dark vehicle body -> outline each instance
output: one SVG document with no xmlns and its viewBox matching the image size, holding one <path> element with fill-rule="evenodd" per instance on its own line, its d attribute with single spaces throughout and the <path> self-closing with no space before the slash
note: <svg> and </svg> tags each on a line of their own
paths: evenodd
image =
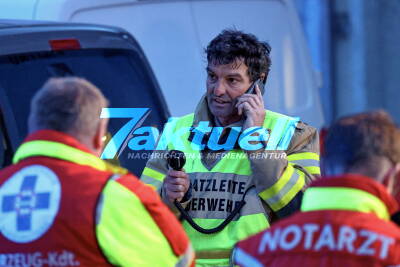
<svg viewBox="0 0 400 267">
<path fill-rule="evenodd" d="M 11 164 L 12 156 L 27 134 L 27 121 L 31 98 L 49 77 L 79 76 L 88 80 L 100 88 L 109 101 L 111 108 L 150 108 L 151 112 L 142 125 L 157 127 L 159 131 L 168 118 L 169 113 L 160 89 L 146 58 L 138 44 L 132 36 L 121 28 L 87 24 L 43 22 L 14 20 L 0 20 L 0 168 Z M 127 146 L 114 160 L 139 176 L 147 160 L 145 156 L 132 158 L 131 153 L 149 153 L 149 151 L 131 151 Z M 129 119 L 110 119 L 109 127 L 110 137 L 114 135 Z"/>
</svg>

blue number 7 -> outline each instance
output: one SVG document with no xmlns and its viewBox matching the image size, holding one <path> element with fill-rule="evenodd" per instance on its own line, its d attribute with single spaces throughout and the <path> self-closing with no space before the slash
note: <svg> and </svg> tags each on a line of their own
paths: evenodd
<svg viewBox="0 0 400 267">
<path fill-rule="evenodd" d="M 150 112 L 149 108 L 103 108 L 101 113 L 100 118 L 133 118 L 125 124 L 112 138 L 108 143 L 103 152 L 101 156 L 102 159 L 111 159 L 115 157 L 115 155 L 119 156 L 127 145 L 129 138 L 136 129 L 141 126 L 143 122 L 149 114 Z"/>
</svg>

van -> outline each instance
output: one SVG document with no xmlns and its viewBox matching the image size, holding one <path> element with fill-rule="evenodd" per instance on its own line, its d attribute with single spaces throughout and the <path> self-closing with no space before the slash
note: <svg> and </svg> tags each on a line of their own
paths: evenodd
<svg viewBox="0 0 400 267">
<path fill-rule="evenodd" d="M 178 116 L 193 112 L 196 105 L 205 90 L 206 70 L 206 61 L 204 50 L 210 40 L 225 28 L 234 28 L 255 34 L 258 38 L 269 42 L 272 47 L 272 68 L 267 82 L 265 98 L 266 107 L 271 110 L 293 116 L 298 116 L 304 121 L 316 127 L 322 126 L 324 121 L 319 90 L 321 85 L 320 76 L 313 70 L 311 60 L 299 19 L 291 0 L 131 0 L 25 0 L 23 8 L 13 0 L 3 0 L 0 4 L 0 17 L 5 15 L 47 20 L 92 23 L 97 23 L 118 26 L 127 30 L 135 37 L 144 51 L 157 78 L 172 115 Z"/>
<path fill-rule="evenodd" d="M 71 23 L 62 23 L 16 20 L 0 20 L 0 168 L 9 165 L 16 150 L 27 134 L 27 120 L 32 96 L 50 77 L 76 76 L 85 78 L 100 88 L 109 101 L 111 108 L 147 108 L 151 109 L 145 124 L 162 127 L 170 115 L 157 82 L 144 54 L 137 42 L 129 33 L 117 27 L 101 26 L 93 24 Z M 129 153 L 133 153 L 128 149 L 119 152 L 118 163 L 127 168 L 139 176 L 148 159 L 139 156 L 133 159 Z M 126 123 L 127 119 L 112 119 L 109 123 L 109 136 L 114 136 Z"/>
</svg>

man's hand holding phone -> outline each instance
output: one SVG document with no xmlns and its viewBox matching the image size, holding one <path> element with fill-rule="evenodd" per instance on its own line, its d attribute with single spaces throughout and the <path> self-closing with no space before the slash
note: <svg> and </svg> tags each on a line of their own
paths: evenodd
<svg viewBox="0 0 400 267">
<path fill-rule="evenodd" d="M 262 127 L 264 122 L 265 116 L 265 111 L 263 97 L 261 91 L 257 82 L 254 82 L 254 91 L 250 92 L 253 88 L 250 88 L 246 93 L 241 96 L 237 98 L 237 102 L 236 106 L 239 115 L 244 115 L 245 119 L 243 126 L 243 130 L 247 129 L 251 127 L 258 127 L 256 126 Z"/>
</svg>

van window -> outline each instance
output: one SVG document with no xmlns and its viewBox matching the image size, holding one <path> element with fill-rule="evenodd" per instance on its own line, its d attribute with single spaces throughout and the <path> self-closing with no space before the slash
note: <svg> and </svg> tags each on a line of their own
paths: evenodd
<svg viewBox="0 0 400 267">
<path fill-rule="evenodd" d="M 80 50 L 41 52 L 4 56 L 0 57 L 0 86 L 5 96 L 14 118 L 6 118 L 6 127 L 8 120 L 12 119 L 15 121 L 9 125 L 15 124 L 17 129 L 12 131 L 16 136 L 9 136 L 20 143 L 27 134 L 27 121 L 31 99 L 34 94 L 44 83 L 50 77 L 76 76 L 85 78 L 93 83 L 101 89 L 110 102 L 110 107 L 117 108 L 150 108 L 151 112 L 145 121 L 143 125 L 156 126 L 160 131 L 167 118 L 167 111 L 163 110 L 157 86 L 152 78 L 139 55 L 131 50 L 111 49 L 92 49 L 88 50 Z M 131 158 L 128 146 L 120 155 L 118 159 L 120 164 L 136 174 L 140 174 L 147 159 Z M 112 137 L 129 119 L 110 119 L 109 130 Z"/>
</svg>

